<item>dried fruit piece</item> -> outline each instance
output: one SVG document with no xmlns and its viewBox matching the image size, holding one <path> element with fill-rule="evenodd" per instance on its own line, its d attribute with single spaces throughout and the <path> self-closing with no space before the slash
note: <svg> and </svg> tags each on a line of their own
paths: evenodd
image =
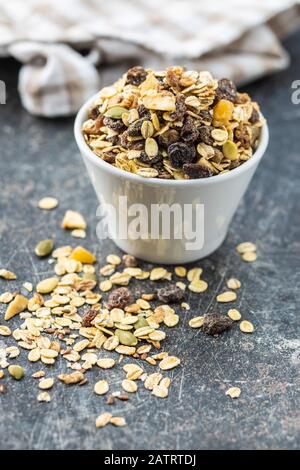
<svg viewBox="0 0 300 470">
<path fill-rule="evenodd" d="M 234 102 L 232 103 L 236 102 L 237 96 L 237 90 L 235 84 L 230 80 L 225 78 L 218 80 L 218 87 L 216 90 L 216 99 L 221 100 L 219 99 L 224 99 Z"/>
<path fill-rule="evenodd" d="M 86 223 L 83 217 L 80 213 L 76 211 L 68 210 L 65 214 L 62 223 L 62 228 L 67 229 L 86 229 Z"/>
<path fill-rule="evenodd" d="M 92 322 L 99 312 L 96 310 L 92 308 L 85 312 L 82 318 L 82 326 L 84 327 L 88 327 L 92 326 Z"/>
<path fill-rule="evenodd" d="M 139 66 L 136 66 L 128 70 L 126 77 L 126 84 L 129 84 L 137 86 L 144 82 L 147 76 L 147 72 L 146 71 L 143 67 Z"/>
<path fill-rule="evenodd" d="M 48 256 L 52 251 L 53 249 L 53 241 L 49 239 L 47 239 L 39 242 L 36 246 L 34 251 L 37 256 L 42 257 Z"/>
<path fill-rule="evenodd" d="M 183 172 L 191 179 L 205 178 L 213 176 L 214 174 L 212 170 L 206 166 L 200 163 L 188 163 L 183 165 Z"/>
<path fill-rule="evenodd" d="M 77 246 L 73 251 L 70 257 L 70 259 L 72 259 L 78 261 L 82 263 L 91 264 L 95 263 L 96 259 L 96 258 L 92 253 L 81 246 Z"/>
<path fill-rule="evenodd" d="M 232 102 L 226 99 L 222 99 L 214 106 L 213 111 L 213 116 L 215 121 L 219 123 L 224 125 L 228 124 L 232 117 L 234 106 Z"/>
<path fill-rule="evenodd" d="M 121 288 L 116 289 L 112 292 L 109 294 L 108 301 L 108 306 L 110 309 L 115 308 L 120 308 L 124 309 L 125 307 L 131 303 L 132 295 L 130 291 L 125 287 L 121 287 Z"/>
<path fill-rule="evenodd" d="M 162 288 L 157 290 L 157 295 L 159 300 L 165 303 L 176 303 L 181 301 L 184 296 L 184 292 L 177 286 L 173 284 L 172 284 L 167 287 Z"/>
<path fill-rule="evenodd" d="M 188 163 L 192 163 L 196 155 L 196 151 L 194 147 L 185 143 L 179 142 L 175 142 L 177 143 L 171 144 L 168 148 L 168 154 L 171 164 L 173 168 L 178 169 L 182 168 L 184 164 Z"/>
<path fill-rule="evenodd" d="M 228 329 L 233 325 L 233 321 L 228 317 L 227 316 L 216 313 L 210 313 L 212 314 L 208 314 L 204 315 L 203 327 L 203 331 L 207 334 L 213 336 L 221 334 Z"/>
<path fill-rule="evenodd" d="M 9 320 L 26 309 L 28 304 L 28 299 L 22 295 L 18 294 L 11 302 L 8 306 L 5 314 L 4 318 L 7 322 Z"/>
</svg>

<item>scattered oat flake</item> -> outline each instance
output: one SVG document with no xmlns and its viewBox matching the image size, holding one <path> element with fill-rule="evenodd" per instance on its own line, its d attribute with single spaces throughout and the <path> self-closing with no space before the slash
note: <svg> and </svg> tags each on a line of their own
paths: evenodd
<svg viewBox="0 0 300 470">
<path fill-rule="evenodd" d="M 218 302 L 223 303 L 231 302 L 236 300 L 237 298 L 237 294 L 234 292 L 230 291 L 226 291 L 218 295 L 216 299 L 217 299 Z"/>
<path fill-rule="evenodd" d="M 83 239 L 86 238 L 86 231 L 82 229 L 73 229 L 71 232 L 71 236 L 75 238 L 79 238 Z"/>
<path fill-rule="evenodd" d="M 110 423 L 118 427 L 121 427 L 126 426 L 126 421 L 124 417 L 120 417 L 116 416 L 110 419 Z"/>
<path fill-rule="evenodd" d="M 6 280 L 13 280 L 17 279 L 17 278 L 16 274 L 6 269 L 2 268 L 1 270 L 0 268 L 0 277 L 1 277 Z"/>
<path fill-rule="evenodd" d="M 238 279 L 234 278 L 229 278 L 227 282 L 227 287 L 230 289 L 234 289 L 232 290 L 239 289 L 241 287 L 241 283 Z"/>
<path fill-rule="evenodd" d="M 0 325 L 0 336 L 10 336 L 12 333 L 9 327 L 5 325 Z"/>
<path fill-rule="evenodd" d="M 226 395 L 230 396 L 232 399 L 237 398 L 241 395 L 241 389 L 238 387 L 231 387 L 226 391 Z"/>
<path fill-rule="evenodd" d="M 107 412 L 102 414 L 97 417 L 95 422 L 96 428 L 101 428 L 107 425 L 110 421 L 113 415 Z"/>
<path fill-rule="evenodd" d="M 53 387 L 54 383 L 54 379 L 52 378 L 44 378 L 40 380 L 39 384 L 39 388 L 42 390 L 47 390 Z"/>
<path fill-rule="evenodd" d="M 37 378 L 37 379 L 41 378 L 45 376 L 45 372 L 41 370 L 40 371 L 34 372 L 32 375 L 33 378 Z"/>
<path fill-rule="evenodd" d="M 255 244 L 251 242 L 242 242 L 244 243 L 240 243 L 236 248 L 236 251 L 237 249 L 238 253 L 243 254 L 249 252 L 255 252 L 256 250 L 257 249 Z"/>
<path fill-rule="evenodd" d="M 236 309 L 229 309 L 227 313 L 229 317 L 230 318 L 234 321 L 239 321 L 241 318 L 241 313 Z"/>
<path fill-rule="evenodd" d="M 257 256 L 256 252 L 246 252 L 241 255 L 242 260 L 246 262 L 252 262 L 256 261 L 257 257 Z"/>
<path fill-rule="evenodd" d="M 105 380 L 99 380 L 94 386 L 94 392 L 98 395 L 103 395 L 107 393 L 109 389 L 109 386 L 107 381 Z"/>
<path fill-rule="evenodd" d="M 133 380 L 125 379 L 122 382 L 122 388 L 128 393 L 135 393 L 137 390 L 137 385 Z"/>
<path fill-rule="evenodd" d="M 14 295 L 10 292 L 5 292 L 0 295 L 0 302 L 6 304 L 12 301 L 14 297 Z"/>
<path fill-rule="evenodd" d="M 176 367 L 180 364 L 180 360 L 178 357 L 174 356 L 168 356 L 162 360 L 159 365 L 160 369 L 163 370 L 167 370 L 172 369 Z"/>
<path fill-rule="evenodd" d="M 254 329 L 254 328 L 253 324 L 249 321 L 245 320 L 243 320 L 240 324 L 239 326 L 241 331 L 245 333 L 253 333 Z"/>
<path fill-rule="evenodd" d="M 45 391 L 46 392 L 42 392 L 38 394 L 37 399 L 40 402 L 49 402 L 51 401 L 51 397 L 49 393 Z"/>
<path fill-rule="evenodd" d="M 39 208 L 45 210 L 51 210 L 57 207 L 58 205 L 58 199 L 57 199 L 53 197 L 44 197 L 39 200 L 38 205 Z"/>
<path fill-rule="evenodd" d="M 203 326 L 204 320 L 204 316 L 193 317 L 189 322 L 189 326 L 192 328 L 199 328 Z"/>
<path fill-rule="evenodd" d="M 200 279 L 195 279 L 189 284 L 188 289 L 191 291 L 195 293 L 201 293 L 207 290 L 208 286 L 207 282 L 204 281 Z"/>
</svg>

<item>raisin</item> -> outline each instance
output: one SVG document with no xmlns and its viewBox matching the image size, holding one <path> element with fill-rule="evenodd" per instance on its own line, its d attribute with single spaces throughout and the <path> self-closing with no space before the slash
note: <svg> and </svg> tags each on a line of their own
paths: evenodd
<svg viewBox="0 0 300 470">
<path fill-rule="evenodd" d="M 185 102 L 186 97 L 182 94 L 178 94 L 176 95 L 175 106 L 175 111 L 170 113 L 169 115 L 171 120 L 183 120 L 184 115 L 187 109 Z"/>
<path fill-rule="evenodd" d="M 136 267 L 138 263 L 137 264 L 137 259 L 133 256 L 128 254 L 124 254 L 122 258 L 123 262 L 126 267 Z"/>
<path fill-rule="evenodd" d="M 170 87 L 175 88 L 173 89 L 178 89 L 180 88 L 179 83 L 181 76 L 180 69 L 177 69 L 173 67 L 169 67 L 166 71 L 165 83 Z"/>
<path fill-rule="evenodd" d="M 142 118 L 135 121 L 127 128 L 128 136 L 133 137 L 137 137 L 141 136 L 141 129 L 142 125 L 145 120 L 146 119 Z"/>
<path fill-rule="evenodd" d="M 112 309 L 113 308 L 119 308 L 123 309 L 124 308 L 131 302 L 132 296 L 131 292 L 126 287 L 123 287 L 116 289 L 109 294 L 108 301 L 108 308 Z"/>
<path fill-rule="evenodd" d="M 183 165 L 183 170 L 186 175 L 191 179 L 193 179 L 204 178 L 213 176 L 213 173 L 211 169 L 203 165 L 199 164 L 188 163 Z"/>
<path fill-rule="evenodd" d="M 258 111 L 254 108 L 253 108 L 251 116 L 249 119 L 249 121 L 251 124 L 255 124 L 256 123 L 260 120 L 260 116 Z"/>
<path fill-rule="evenodd" d="M 157 290 L 157 295 L 159 300 L 165 303 L 175 303 L 181 301 L 184 296 L 184 291 L 174 284 L 173 284 L 163 288 Z"/>
<path fill-rule="evenodd" d="M 179 142 L 172 144 L 168 147 L 168 153 L 171 164 L 173 168 L 178 168 L 176 169 L 182 168 L 183 164 L 193 162 L 194 158 L 195 158 L 196 152 L 194 147 L 185 143 Z"/>
<path fill-rule="evenodd" d="M 210 313 L 212 314 L 208 314 L 204 315 L 203 330 L 206 334 L 214 336 L 217 335 L 221 334 L 226 330 L 232 327 L 233 323 L 233 321 L 227 316 L 221 314 L 215 313 Z"/>
<path fill-rule="evenodd" d="M 99 108 L 100 107 L 96 106 L 90 109 L 88 117 L 91 119 L 96 120 L 96 119 L 99 115 L 100 113 Z"/>
<path fill-rule="evenodd" d="M 116 154 L 112 152 L 103 152 L 101 156 L 102 160 L 111 164 L 114 164 L 115 162 Z"/>
<path fill-rule="evenodd" d="M 246 149 L 250 148 L 251 144 L 251 138 L 247 127 L 241 124 L 235 129 L 234 133 L 236 140 L 240 142 L 242 147 Z"/>
<path fill-rule="evenodd" d="M 203 142 L 208 145 L 212 145 L 214 143 L 214 139 L 212 138 L 211 133 L 214 128 L 211 126 L 202 126 L 198 128 L 198 133 L 199 141 L 202 142 Z"/>
<path fill-rule="evenodd" d="M 92 326 L 91 323 L 97 315 L 99 312 L 96 310 L 92 308 L 85 312 L 82 318 L 82 326 L 85 327 L 90 327 Z"/>
<path fill-rule="evenodd" d="M 164 148 L 168 148 L 169 146 L 170 145 L 176 142 L 178 142 L 179 138 L 179 134 L 177 130 L 175 129 L 171 129 L 158 136 L 158 142 L 160 146 Z"/>
<path fill-rule="evenodd" d="M 198 119 L 200 125 L 204 125 L 208 126 L 211 125 L 212 121 L 212 114 L 207 110 L 201 110 L 198 116 L 199 116 L 200 119 Z"/>
<path fill-rule="evenodd" d="M 199 132 L 197 128 L 197 124 L 195 120 L 190 116 L 186 116 L 181 132 L 181 138 L 186 142 L 192 142 L 196 141 L 199 135 Z"/>
<path fill-rule="evenodd" d="M 149 110 L 143 105 L 139 105 L 137 108 L 138 113 L 139 117 L 139 118 L 143 118 L 149 120 L 151 120 L 151 114 Z"/>
<path fill-rule="evenodd" d="M 119 137 L 118 135 L 114 135 L 114 136 L 107 137 L 106 139 L 109 143 L 110 141 L 112 145 L 115 146 L 119 144 Z"/>
<path fill-rule="evenodd" d="M 127 73 L 126 84 L 129 84 L 137 86 L 141 84 L 145 80 L 147 76 L 147 72 L 146 71 L 143 67 L 139 66 L 132 67 L 134 68 L 129 69 Z"/>
<path fill-rule="evenodd" d="M 143 163 L 149 165 L 153 165 L 158 163 L 162 161 L 163 157 L 161 153 L 159 152 L 155 157 L 151 158 L 150 159 L 146 153 L 147 152 L 142 152 L 138 160 Z"/>
<path fill-rule="evenodd" d="M 237 98 L 237 90 L 235 85 L 231 80 L 223 78 L 218 81 L 218 87 L 216 91 L 216 98 L 217 100 L 224 99 L 231 101 L 235 103 Z"/>
<path fill-rule="evenodd" d="M 127 129 L 126 128 L 126 127 L 120 119 L 113 119 L 108 117 L 104 117 L 103 122 L 104 126 L 108 127 L 108 128 L 119 132 L 120 133 Z"/>
</svg>

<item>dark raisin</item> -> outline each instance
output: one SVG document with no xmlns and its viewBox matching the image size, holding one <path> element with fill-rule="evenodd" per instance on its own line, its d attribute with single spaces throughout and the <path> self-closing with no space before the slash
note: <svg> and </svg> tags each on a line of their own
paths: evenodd
<svg viewBox="0 0 300 470">
<path fill-rule="evenodd" d="M 206 334 L 216 336 L 214 335 L 218 335 L 222 333 L 226 330 L 232 327 L 233 323 L 233 322 L 228 316 L 216 313 L 210 313 L 212 314 L 208 314 L 204 315 L 204 320 L 202 329 Z"/>
<path fill-rule="evenodd" d="M 170 145 L 176 142 L 178 142 L 179 138 L 179 132 L 175 129 L 171 129 L 158 136 L 158 142 L 160 146 L 164 148 L 168 148 L 169 146 Z"/>
<path fill-rule="evenodd" d="M 96 119 L 99 115 L 100 114 L 99 107 L 96 106 L 91 109 L 90 108 L 89 114 L 89 118 L 95 120 L 96 120 Z"/>
<path fill-rule="evenodd" d="M 114 136 L 107 137 L 106 140 L 106 141 L 111 142 L 112 145 L 115 146 L 119 144 L 119 137 L 118 135 L 114 135 Z"/>
<path fill-rule="evenodd" d="M 134 68 L 129 69 L 127 73 L 126 84 L 129 84 L 137 86 L 141 84 L 146 78 L 147 77 L 147 73 L 145 69 L 143 67 L 139 66 L 132 67 Z"/>
<path fill-rule="evenodd" d="M 122 287 L 117 289 L 116 289 L 109 294 L 108 301 L 108 308 L 112 309 L 113 308 L 120 308 L 122 309 L 126 307 L 130 303 L 132 299 L 132 295 L 130 291 L 126 287 Z"/>
<path fill-rule="evenodd" d="M 136 137 L 141 136 L 141 129 L 142 125 L 145 120 L 146 119 L 142 118 L 135 121 L 128 127 L 127 131 L 129 136 L 132 137 Z"/>
<path fill-rule="evenodd" d="M 148 165 L 153 165 L 158 163 L 162 161 L 163 157 L 161 153 L 159 152 L 155 157 L 151 158 L 149 158 L 147 154 L 144 152 L 142 152 L 138 160 L 143 163 L 147 164 Z"/>
<path fill-rule="evenodd" d="M 85 312 L 82 318 L 82 326 L 84 327 L 88 327 L 92 326 L 91 323 L 97 315 L 99 312 L 96 310 L 92 308 Z"/>
<path fill-rule="evenodd" d="M 104 126 L 108 127 L 108 128 L 119 132 L 119 133 L 124 131 L 125 129 L 126 131 L 126 127 L 122 121 L 123 120 L 118 119 L 114 119 L 107 117 L 106 116 L 103 120 L 103 122 Z"/>
<path fill-rule="evenodd" d="M 235 84 L 230 80 L 225 78 L 218 80 L 218 87 L 216 91 L 216 99 L 218 100 L 225 99 L 234 102 L 236 102 L 237 94 L 237 90 Z"/>
<path fill-rule="evenodd" d="M 171 120 L 183 120 L 184 115 L 187 109 L 185 102 L 186 97 L 182 94 L 178 94 L 176 95 L 175 106 L 175 111 L 170 113 L 169 115 Z"/>
<path fill-rule="evenodd" d="M 199 137 L 199 141 L 202 142 L 203 142 L 208 145 L 212 145 L 214 141 L 214 140 L 211 136 L 211 132 L 214 128 L 210 126 L 202 126 L 198 128 Z"/>
<path fill-rule="evenodd" d="M 207 125 L 205 126 L 211 125 L 213 117 L 211 113 L 207 110 L 201 110 L 198 116 L 199 116 L 200 119 L 198 119 L 199 123 L 199 125 Z"/>
<path fill-rule="evenodd" d="M 138 114 L 139 114 L 139 118 L 143 118 L 149 120 L 151 119 L 151 114 L 149 110 L 143 105 L 139 105 L 137 108 Z"/>
<path fill-rule="evenodd" d="M 167 287 L 162 288 L 157 290 L 157 294 L 158 298 L 161 302 L 168 303 L 175 303 L 181 301 L 184 296 L 184 291 L 174 284 L 172 284 Z"/>
<path fill-rule="evenodd" d="M 123 262 L 126 267 L 136 267 L 138 263 L 137 264 L 137 259 L 133 256 L 128 254 L 124 254 L 122 258 Z"/>
<path fill-rule="evenodd" d="M 112 152 L 103 152 L 101 155 L 102 160 L 111 164 L 114 164 L 115 162 L 116 154 Z"/>
<path fill-rule="evenodd" d="M 190 163 L 188 163 L 183 165 L 183 170 L 186 175 L 191 179 L 206 178 L 212 176 L 213 176 L 213 172 L 207 167 L 203 165 L 195 163 L 196 164 Z"/>
<path fill-rule="evenodd" d="M 194 158 L 195 158 L 196 152 L 194 147 L 185 143 L 179 142 L 172 144 L 168 147 L 168 153 L 169 157 L 172 167 L 177 169 L 182 168 L 182 167 L 185 163 L 189 163 L 193 162 Z"/>
<path fill-rule="evenodd" d="M 192 142 L 196 141 L 199 135 L 199 132 L 197 127 L 197 123 L 195 119 L 188 115 L 185 119 L 184 122 L 183 126 L 181 130 L 181 139 L 185 141 L 186 142 Z"/>
<path fill-rule="evenodd" d="M 251 116 L 249 119 L 249 121 L 251 124 L 255 124 L 256 123 L 260 120 L 260 116 L 258 111 L 254 108 L 253 108 Z"/>
</svg>

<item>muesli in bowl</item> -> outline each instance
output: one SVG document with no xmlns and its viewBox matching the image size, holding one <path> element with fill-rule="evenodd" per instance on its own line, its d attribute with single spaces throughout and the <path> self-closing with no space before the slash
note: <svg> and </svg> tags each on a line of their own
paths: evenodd
<svg viewBox="0 0 300 470">
<path fill-rule="evenodd" d="M 231 80 L 225 79 L 217 80 L 207 71 L 190 71 L 178 66 L 170 67 L 163 71 L 155 71 L 137 66 L 130 69 L 116 82 L 100 91 L 89 112 L 88 119 L 83 123 L 82 130 L 86 142 L 96 156 L 118 168 L 146 178 L 173 179 L 187 179 L 206 178 L 230 171 L 238 167 L 251 158 L 257 147 L 264 120 L 260 112 L 259 105 L 251 99 L 247 93 L 239 93 Z"/>
</svg>

